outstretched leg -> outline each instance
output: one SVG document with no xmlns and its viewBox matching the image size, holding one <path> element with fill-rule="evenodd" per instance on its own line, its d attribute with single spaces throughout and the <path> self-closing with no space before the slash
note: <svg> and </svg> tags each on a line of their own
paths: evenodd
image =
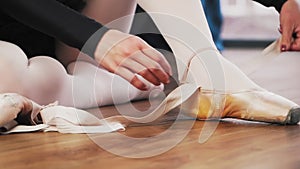
<svg viewBox="0 0 300 169">
<path fill-rule="evenodd" d="M 162 0 L 164 1 L 154 0 L 150 1 L 146 0 L 137 0 L 138 4 L 148 11 L 170 46 L 174 52 L 178 64 L 179 78 L 184 82 L 195 83 L 201 87 L 201 92 L 197 97 L 192 99 L 200 99 L 199 108 L 195 114 L 200 119 L 210 118 L 231 117 L 253 120 L 271 122 L 285 124 L 296 124 L 300 119 L 300 109 L 298 105 L 284 98 L 264 90 L 247 77 L 240 69 L 226 59 L 217 51 L 208 28 L 204 13 L 199 0 L 182 1 L 180 0 Z"/>
</svg>

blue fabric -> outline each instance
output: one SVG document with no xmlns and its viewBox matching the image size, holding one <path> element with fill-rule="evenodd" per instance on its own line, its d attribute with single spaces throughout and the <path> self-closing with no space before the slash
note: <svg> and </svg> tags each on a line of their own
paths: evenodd
<svg viewBox="0 0 300 169">
<path fill-rule="evenodd" d="M 221 32 L 222 28 L 223 18 L 221 11 L 220 0 L 201 0 L 204 10 L 209 26 L 212 33 L 213 39 L 218 49 L 218 50 L 222 51 L 224 49 L 222 37 L 221 39 Z"/>
</svg>

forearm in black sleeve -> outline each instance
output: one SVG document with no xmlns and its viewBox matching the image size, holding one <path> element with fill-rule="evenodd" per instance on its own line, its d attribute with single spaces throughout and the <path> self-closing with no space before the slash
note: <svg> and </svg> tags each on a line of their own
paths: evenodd
<svg viewBox="0 0 300 169">
<path fill-rule="evenodd" d="M 282 5 L 288 0 L 253 0 L 260 3 L 264 5 L 264 6 L 271 7 L 271 6 L 275 7 L 275 9 L 279 12 L 281 11 Z"/>
<path fill-rule="evenodd" d="M 54 37 L 71 46 L 76 48 L 80 50 L 83 48 L 83 52 L 93 57 L 95 49 L 97 45 L 101 38 L 108 29 L 104 27 L 99 23 L 67 7 L 59 2 L 55 0 L 0 0 L 0 9 L 5 13 L 18 21 L 39 31 Z M 96 36 L 93 36 L 93 40 L 86 44 L 89 39 L 95 32 L 97 32 Z"/>
</svg>

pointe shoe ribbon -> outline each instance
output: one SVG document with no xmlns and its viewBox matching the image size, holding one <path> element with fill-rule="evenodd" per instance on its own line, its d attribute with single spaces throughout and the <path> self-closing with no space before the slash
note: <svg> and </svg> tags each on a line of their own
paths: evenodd
<svg viewBox="0 0 300 169">
<path fill-rule="evenodd" d="M 260 67 L 262 67 L 272 60 L 276 57 L 280 55 L 280 50 L 281 38 L 279 38 L 264 49 L 261 54 L 255 57 L 256 58 L 250 58 L 252 59 L 244 63 L 246 64 L 241 65 L 241 68 L 243 68 L 243 72 L 247 75 L 249 75 L 253 73 L 258 70 L 259 70 Z"/>
</svg>

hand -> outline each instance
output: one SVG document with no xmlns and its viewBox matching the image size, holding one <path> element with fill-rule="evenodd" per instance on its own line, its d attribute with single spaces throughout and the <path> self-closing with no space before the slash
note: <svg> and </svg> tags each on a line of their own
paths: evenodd
<svg viewBox="0 0 300 169">
<path fill-rule="evenodd" d="M 280 31 L 282 34 L 281 51 L 289 51 L 287 50 L 296 51 L 300 51 L 300 0 L 287 0 L 282 7 L 280 14 L 280 22 L 281 26 L 280 27 Z"/>
<path fill-rule="evenodd" d="M 95 52 L 95 60 L 103 67 L 109 71 L 118 75 L 129 81 L 132 85 L 141 90 L 147 90 L 147 85 L 135 75 L 138 74 L 153 84 L 157 86 L 163 83 L 169 83 L 169 77 L 172 73 L 171 71 L 171 67 L 167 61 L 162 54 L 150 46 L 145 42 L 141 39 L 135 36 L 131 35 L 115 30 L 108 30 L 102 38 L 99 43 Z"/>
</svg>

